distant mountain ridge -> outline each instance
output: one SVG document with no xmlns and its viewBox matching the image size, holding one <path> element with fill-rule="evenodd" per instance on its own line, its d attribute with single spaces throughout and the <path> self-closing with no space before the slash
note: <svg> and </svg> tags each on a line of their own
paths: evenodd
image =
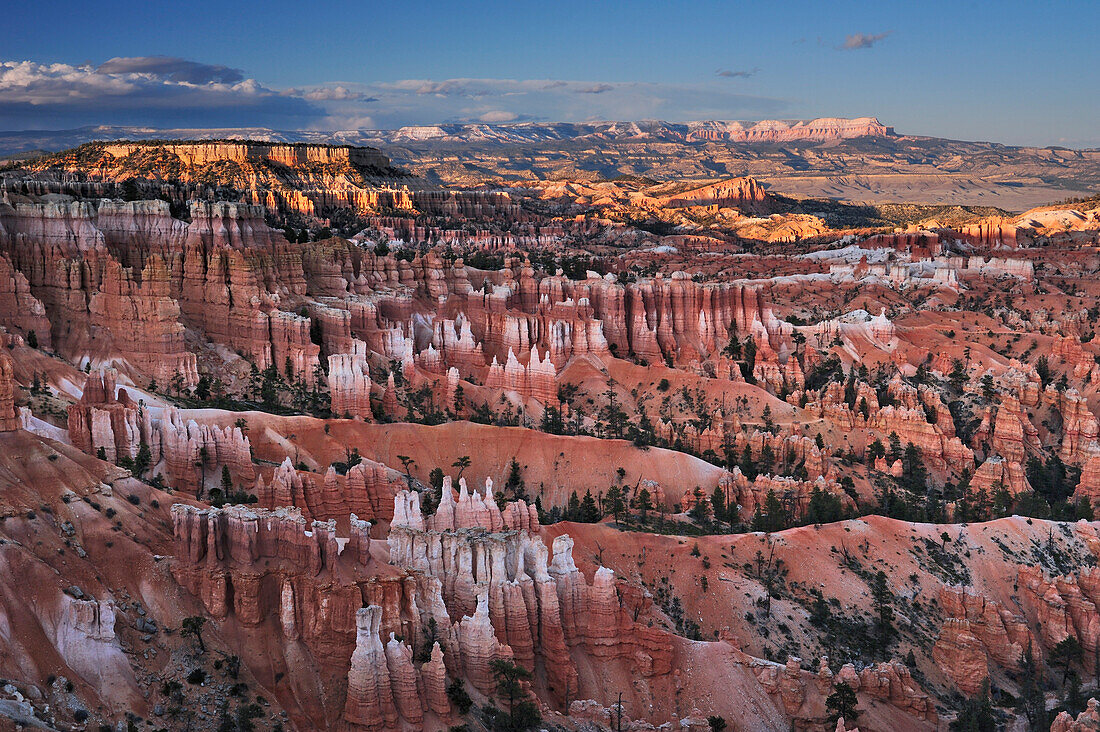
<svg viewBox="0 0 1100 732">
<path fill-rule="evenodd" d="M 894 137 L 894 130 L 871 116 L 856 119 L 824 118 L 809 120 L 766 120 L 755 122 L 708 120 L 679 123 L 659 121 L 575 123 L 522 123 L 495 125 L 477 124 L 407 126 L 379 136 L 386 142 L 420 141 L 497 140 L 510 143 L 547 141 L 590 137 L 604 140 L 659 139 L 682 141 L 720 140 L 734 142 L 780 142 L 800 140 L 821 141 L 862 137 Z"/>
<path fill-rule="evenodd" d="M 872 116 L 853 119 L 669 122 L 660 121 L 559 123 L 449 124 L 404 127 L 392 130 L 289 131 L 264 128 L 162 129 L 143 127 L 102 126 L 56 131 L 0 132 L 0 162 L 25 157 L 25 151 L 61 151 L 95 140 L 251 140 L 256 142 L 374 146 L 394 164 L 431 186 L 510 186 L 550 180 L 599 181 L 634 175 L 658 181 L 712 181 L 726 178 L 755 177 L 767 190 L 796 196 L 879 203 L 909 202 L 942 205 L 991 206 L 1019 212 L 1053 201 L 1092 195 L 1100 188 L 1100 151 L 1012 146 L 993 142 L 963 141 L 898 133 Z"/>
<path fill-rule="evenodd" d="M 681 142 L 721 141 L 736 142 L 763 142 L 822 141 L 870 137 L 896 137 L 894 130 L 873 117 L 855 118 L 823 118 L 808 120 L 763 120 L 758 122 L 711 120 L 677 123 L 661 121 L 611 121 L 582 123 L 534 122 L 499 124 L 450 124 L 407 126 L 392 130 L 275 130 L 267 128 L 188 128 L 170 129 L 130 126 L 93 126 L 58 131 L 0 131 L 0 158 L 35 149 L 56 151 L 92 141 L 113 140 L 185 139 L 194 140 L 227 139 L 249 139 L 269 142 L 356 145 L 474 142 L 521 144 L 587 139 L 602 141 L 657 140 Z"/>
</svg>

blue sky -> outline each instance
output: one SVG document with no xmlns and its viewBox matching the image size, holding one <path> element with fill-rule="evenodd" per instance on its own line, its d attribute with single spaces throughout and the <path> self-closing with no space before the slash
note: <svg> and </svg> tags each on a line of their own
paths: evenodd
<svg viewBox="0 0 1100 732">
<path fill-rule="evenodd" d="M 943 2 L 599 2 L 269 2 L 262 5 L 225 2 L 84 2 L 9 3 L 0 30 L 0 129 L 54 129 L 101 123 L 164 126 L 259 126 L 321 129 L 380 128 L 448 122 L 581 121 L 592 119 L 738 119 L 876 116 L 900 132 L 1022 144 L 1100 147 L 1100 42 L 1100 2 Z"/>
</svg>

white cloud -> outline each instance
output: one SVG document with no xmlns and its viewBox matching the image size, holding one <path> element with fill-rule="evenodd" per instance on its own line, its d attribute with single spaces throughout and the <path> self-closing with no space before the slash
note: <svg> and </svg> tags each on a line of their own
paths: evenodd
<svg viewBox="0 0 1100 732">
<path fill-rule="evenodd" d="M 494 110 L 481 114 L 478 119 L 481 122 L 493 124 L 496 123 L 505 123 L 515 121 L 518 116 L 516 113 L 502 110 Z"/>
<path fill-rule="evenodd" d="M 61 124 L 209 124 L 221 119 L 243 122 L 250 118 L 269 120 L 278 118 L 302 120 L 321 116 L 323 112 L 302 98 L 285 96 L 245 77 L 238 70 L 167 57 L 113 58 L 100 65 L 43 64 L 32 61 L 0 61 L 0 124 L 41 127 L 48 121 L 54 128 Z"/>
<path fill-rule="evenodd" d="M 840 48 L 843 50 L 851 50 L 871 48 L 877 43 L 891 35 L 893 30 L 875 34 L 869 34 L 859 33 L 848 35 L 844 43 Z"/>
<path fill-rule="evenodd" d="M 319 87 L 305 90 L 291 89 L 283 93 L 289 96 L 300 96 L 305 99 L 318 102 L 333 101 L 357 101 L 366 103 L 378 100 L 361 91 L 353 91 L 342 85 L 331 86 Z"/>
<path fill-rule="evenodd" d="M 351 126 L 393 128 L 410 125 L 476 121 L 497 124 L 510 122 L 663 119 L 673 121 L 710 118 L 747 119 L 776 116 L 789 109 L 783 100 L 734 93 L 716 79 L 698 86 L 590 80 L 461 78 L 445 79 L 406 79 L 362 84 L 334 81 L 307 87 L 271 89 L 237 69 L 167 56 L 112 58 L 98 65 L 45 64 L 32 61 L 0 61 L 0 129 L 59 129 L 101 124 L 164 127 L 271 127 L 277 129 L 347 129 Z"/>
</svg>

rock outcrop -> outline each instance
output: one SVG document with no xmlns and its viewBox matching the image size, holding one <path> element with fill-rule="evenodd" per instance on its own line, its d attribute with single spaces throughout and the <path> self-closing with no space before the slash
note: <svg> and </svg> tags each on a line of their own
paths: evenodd
<svg viewBox="0 0 1100 732">
<path fill-rule="evenodd" d="M 0 256 L 0 326 L 23 334 L 25 339 L 30 338 L 30 334 L 34 332 L 34 337 L 40 347 L 49 348 L 51 344 L 51 325 L 44 306 L 32 293 L 26 277 L 23 273 L 13 269 L 9 260 L 5 256 Z"/>
<path fill-rule="evenodd" d="M 387 521 L 393 518 L 394 496 L 404 487 L 404 480 L 383 464 L 362 458 L 342 476 L 331 466 L 319 482 L 315 474 L 298 471 L 288 456 L 272 473 L 266 482 L 262 476 L 257 477 L 254 489 L 258 505 L 263 508 L 295 507 L 309 520 L 323 520 L 340 519 L 353 513 L 365 520 Z"/>
<path fill-rule="evenodd" d="M 1051 732 L 1089 732 L 1100 728 L 1100 703 L 1094 698 L 1089 698 L 1087 705 L 1087 709 L 1083 711 L 1074 719 L 1068 711 L 1061 711 L 1051 725 Z"/>
<path fill-rule="evenodd" d="M 175 408 L 165 408 L 159 424 L 166 475 L 170 485 L 190 493 L 205 493 L 207 481 L 220 487 L 223 479 L 223 468 L 227 468 L 234 485 L 244 489 L 250 486 L 256 478 L 249 439 L 236 425 L 221 428 L 187 419 Z"/>
<path fill-rule="evenodd" d="M 149 412 L 134 402 L 125 389 L 116 387 L 117 374 L 112 368 L 90 373 L 87 377 L 80 400 L 68 407 L 68 424 L 70 439 L 76 448 L 116 464 L 121 458 L 135 459 L 143 443 L 150 448 L 153 464 L 160 460 L 160 437 Z"/>
<path fill-rule="evenodd" d="M 352 728 L 378 730 L 395 728 L 398 720 L 398 712 L 387 662 L 387 655 L 379 634 L 382 612 L 382 607 L 370 606 L 359 609 L 356 613 L 356 641 L 347 680 L 347 693 L 343 716 L 344 721 Z"/>
<path fill-rule="evenodd" d="M 0 352 L 0 432 L 12 431 L 20 428 L 21 424 L 14 406 L 15 382 L 13 361 L 6 353 Z"/>
<path fill-rule="evenodd" d="M 990 457 L 977 468 L 972 476 L 970 488 L 973 493 L 984 491 L 985 496 L 992 497 L 1002 487 L 1008 490 L 1011 495 L 1018 495 L 1031 490 L 1023 466 L 1018 462 L 1012 462 L 995 455 Z"/>
<path fill-rule="evenodd" d="M 939 594 L 940 605 L 948 616 L 933 651 L 933 658 L 966 694 L 972 695 L 978 692 L 988 675 L 991 662 L 1009 671 L 1017 671 L 1025 649 L 1031 647 L 1038 656 L 1042 652 L 1024 617 L 1013 613 L 1000 604 L 963 587 L 945 587 Z"/>
<path fill-rule="evenodd" d="M 364 354 L 333 354 L 328 357 L 329 372 L 327 378 L 330 392 L 332 413 L 336 415 L 356 417 L 368 420 L 372 419 L 371 399 L 371 383 L 369 369 Z"/>
</svg>

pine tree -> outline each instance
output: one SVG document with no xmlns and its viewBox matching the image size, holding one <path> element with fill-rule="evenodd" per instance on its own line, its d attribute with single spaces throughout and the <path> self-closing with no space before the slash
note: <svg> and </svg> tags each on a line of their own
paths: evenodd
<svg viewBox="0 0 1100 732">
<path fill-rule="evenodd" d="M 1011 493 L 1002 481 L 998 481 L 993 485 L 992 508 L 992 518 L 1003 518 L 1010 515 L 1013 510 L 1015 501 Z"/>
<path fill-rule="evenodd" d="M 490 667 L 497 682 L 497 691 L 502 700 L 507 700 L 507 718 L 494 720 L 499 723 L 493 727 L 519 731 L 530 729 L 538 725 L 541 719 L 537 706 L 525 697 L 526 693 L 523 684 L 532 678 L 531 672 L 506 659 L 495 659 L 490 662 Z M 497 710 L 496 717 L 506 717 Z"/>
<path fill-rule="evenodd" d="M 826 698 L 826 707 L 829 713 L 828 718 L 830 727 L 835 725 L 839 719 L 844 718 L 846 727 L 853 726 L 860 713 L 857 707 L 858 701 L 854 690 L 845 682 L 841 681 L 836 684 L 833 692 Z"/>
<path fill-rule="evenodd" d="M 895 630 L 893 625 L 894 613 L 892 606 L 893 596 L 889 589 L 885 572 L 880 570 L 875 576 L 871 584 L 872 603 L 876 616 L 876 627 L 881 652 L 885 654 Z"/>
<path fill-rule="evenodd" d="M 619 486 L 615 485 L 610 487 L 604 497 L 603 501 L 606 512 L 612 516 L 617 524 L 620 516 L 625 509 L 625 503 L 623 496 L 622 490 Z"/>
<path fill-rule="evenodd" d="M 653 509 L 652 499 L 648 489 L 642 488 L 639 492 L 635 504 L 640 514 L 639 519 L 642 524 L 647 523 L 647 512 Z"/>
<path fill-rule="evenodd" d="M 1083 648 L 1075 636 L 1069 636 L 1057 644 L 1051 652 L 1050 657 L 1050 663 L 1054 666 L 1061 666 L 1063 670 L 1062 686 L 1064 687 L 1071 667 L 1075 664 L 1080 663 L 1083 657 Z"/>
<path fill-rule="evenodd" d="M 589 489 L 587 491 L 580 505 L 580 514 L 579 521 L 586 523 L 598 523 L 602 517 L 602 515 Z"/>
<path fill-rule="evenodd" d="M 902 458 L 903 456 L 903 450 L 900 439 L 896 432 L 891 432 L 889 436 L 889 461 L 893 462 Z"/>
<path fill-rule="evenodd" d="M 771 473 L 774 467 L 774 452 L 770 445 L 765 442 L 761 450 L 759 465 L 759 469 L 761 473 Z"/>
<path fill-rule="evenodd" d="M 781 531 L 787 528 L 789 521 L 786 509 L 783 506 L 774 489 L 770 489 L 766 495 L 763 505 L 759 506 L 751 524 L 754 531 L 762 531 L 768 533 Z"/>
<path fill-rule="evenodd" d="M 202 636 L 203 629 L 207 621 L 206 617 L 198 616 L 190 616 L 183 619 L 179 633 L 182 636 L 190 636 L 195 637 L 200 647 L 200 652 L 205 653 L 206 649 Z"/>
<path fill-rule="evenodd" d="M 732 521 L 729 512 L 730 510 L 726 503 L 726 499 L 725 494 L 721 486 L 716 486 L 712 494 L 710 499 L 715 520 L 720 523 L 724 521 L 729 522 L 732 526 Z"/>
<path fill-rule="evenodd" d="M 524 478 L 523 480 L 521 467 L 517 459 L 513 457 L 510 464 L 508 476 L 505 483 L 504 490 L 510 500 L 526 500 L 527 498 Z"/>
<path fill-rule="evenodd" d="M 146 471 L 149 467 L 151 462 L 151 451 L 148 444 L 143 441 L 139 444 L 139 449 L 134 462 L 134 474 L 140 478 Z"/>
<path fill-rule="evenodd" d="M 461 478 L 464 470 L 470 467 L 471 463 L 471 459 L 469 455 L 464 455 L 455 460 L 452 464 L 452 467 L 458 468 L 457 478 Z"/>
<path fill-rule="evenodd" d="M 911 442 L 906 445 L 903 455 L 903 486 L 911 492 L 916 493 L 924 493 L 927 487 L 927 472 L 924 467 L 919 449 Z"/>
<path fill-rule="evenodd" d="M 195 389 L 195 398 L 204 402 L 208 400 L 210 396 L 210 385 L 211 381 L 209 375 L 204 374 L 199 377 L 199 379 Z"/>
<path fill-rule="evenodd" d="M 1039 669 L 1034 659 L 1032 648 L 1029 642 L 1020 662 L 1020 692 L 1017 698 L 1016 710 L 1027 717 L 1030 729 L 1035 730 L 1048 730 L 1050 725 L 1046 708 L 1045 696 L 1040 683 Z"/>
<path fill-rule="evenodd" d="M 579 522 L 581 515 L 581 506 L 579 497 L 576 491 L 574 490 L 569 497 L 565 514 L 565 519 L 569 521 Z"/>
<path fill-rule="evenodd" d="M 886 452 L 885 448 L 880 440 L 876 438 L 870 445 L 867 452 L 868 458 L 868 464 L 873 464 L 874 460 L 878 458 L 885 457 Z"/>
<path fill-rule="evenodd" d="M 950 725 L 950 731 L 955 732 L 994 732 L 997 728 L 997 722 L 989 696 L 989 683 L 988 678 L 984 683 L 981 692 L 974 697 L 965 701 L 957 717 Z"/>
<path fill-rule="evenodd" d="M 757 477 L 758 473 L 752 454 L 750 445 L 746 444 L 744 448 L 739 466 L 742 473 L 748 480 L 752 481 Z"/>
<path fill-rule="evenodd" d="M 843 508 L 839 498 L 815 485 L 812 490 L 806 514 L 806 522 L 815 524 L 828 523 L 843 520 Z"/>
</svg>

